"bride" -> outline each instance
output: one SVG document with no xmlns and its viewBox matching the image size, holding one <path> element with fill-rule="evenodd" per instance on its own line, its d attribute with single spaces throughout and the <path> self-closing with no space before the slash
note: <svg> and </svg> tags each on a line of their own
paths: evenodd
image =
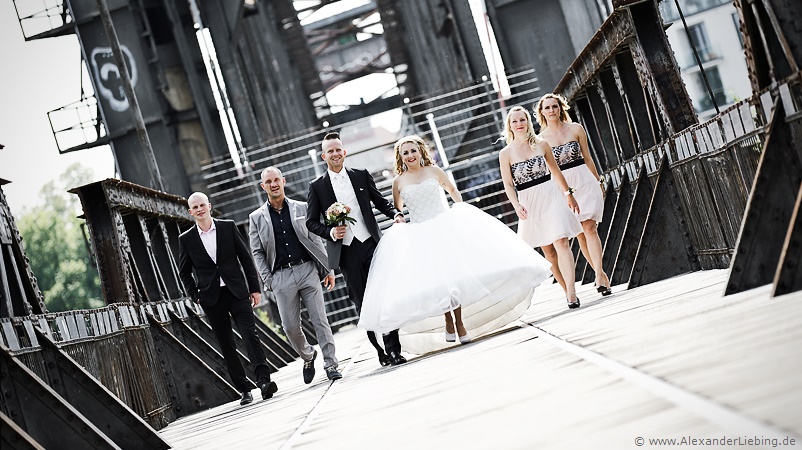
<svg viewBox="0 0 802 450">
<path fill-rule="evenodd" d="M 397 176 L 394 180 L 392 189 L 395 206 L 401 211 L 404 204 L 408 207 L 411 223 L 396 224 L 384 232 L 371 264 L 359 326 L 368 330 L 382 332 L 398 329 L 403 348 L 410 353 L 421 354 L 442 348 L 453 342 L 468 343 L 470 339 L 506 325 L 519 318 L 529 306 L 536 287 L 550 275 L 550 264 L 521 240 L 504 224 L 473 206 L 463 202 L 459 191 L 443 170 L 433 164 L 427 144 L 419 136 L 402 137 L 394 146 Z M 447 190 L 455 204 L 449 209 L 442 189 Z"/>
</svg>

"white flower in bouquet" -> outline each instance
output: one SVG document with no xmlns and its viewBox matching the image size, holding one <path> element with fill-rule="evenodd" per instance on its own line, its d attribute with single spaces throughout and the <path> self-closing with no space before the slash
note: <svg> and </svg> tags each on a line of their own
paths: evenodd
<svg viewBox="0 0 802 450">
<path fill-rule="evenodd" d="M 335 202 L 326 210 L 325 217 L 325 221 L 326 225 L 336 225 L 334 226 L 344 225 L 346 222 L 351 223 L 356 223 L 356 220 L 349 216 L 351 209 L 350 207 L 340 202 Z"/>
</svg>

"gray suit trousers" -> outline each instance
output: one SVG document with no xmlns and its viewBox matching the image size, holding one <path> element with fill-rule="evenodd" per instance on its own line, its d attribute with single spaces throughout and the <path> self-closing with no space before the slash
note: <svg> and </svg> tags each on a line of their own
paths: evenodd
<svg viewBox="0 0 802 450">
<path fill-rule="evenodd" d="M 311 262 L 307 262 L 302 265 L 277 271 L 273 275 L 272 290 L 276 298 L 283 327 L 291 345 L 297 351 L 304 361 L 310 360 L 313 355 L 313 349 L 306 339 L 301 327 L 301 299 L 305 304 L 324 358 L 324 368 L 337 367 L 338 361 L 335 355 L 335 347 L 332 332 L 327 319 L 322 288 L 315 264 Z"/>
</svg>

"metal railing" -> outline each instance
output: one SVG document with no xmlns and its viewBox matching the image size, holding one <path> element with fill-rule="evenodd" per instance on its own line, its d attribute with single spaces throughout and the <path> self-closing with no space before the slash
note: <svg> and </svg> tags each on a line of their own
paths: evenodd
<svg viewBox="0 0 802 450">
<path fill-rule="evenodd" d="M 17 15 L 24 37 L 27 39 L 73 24 L 73 20 L 65 2 L 62 0 L 14 0 L 14 5 Z"/>
<path fill-rule="evenodd" d="M 74 311 L 0 319 L 0 332 L 9 350 L 42 380 L 50 380 L 44 358 L 39 353 L 42 349 L 34 330 L 36 326 L 117 397 L 157 430 L 175 420 L 165 378 L 160 372 L 160 365 L 154 360 L 156 354 L 145 313 L 147 307 L 120 303 L 98 309 Z"/>
<path fill-rule="evenodd" d="M 800 78 L 797 74 L 774 87 L 757 93 L 731 106 L 706 122 L 694 126 L 674 135 L 664 143 L 667 150 L 667 160 L 678 184 L 677 190 L 684 214 L 689 220 L 690 237 L 703 268 L 727 268 L 736 245 L 740 227 L 760 158 L 772 109 L 777 101 L 787 102 L 786 111 L 796 111 L 800 107 L 789 93 L 800 88 Z"/>
<path fill-rule="evenodd" d="M 98 141 L 107 136 L 106 128 L 100 116 L 97 98 L 93 95 L 83 94 L 80 100 L 48 112 L 48 117 L 60 154 L 84 148 L 88 146 L 99 145 Z"/>
</svg>

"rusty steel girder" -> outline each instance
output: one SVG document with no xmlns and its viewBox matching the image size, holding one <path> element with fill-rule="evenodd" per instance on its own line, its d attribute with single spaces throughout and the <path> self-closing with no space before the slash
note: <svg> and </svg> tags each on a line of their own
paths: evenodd
<svg viewBox="0 0 802 450">
<path fill-rule="evenodd" d="M 798 269 L 800 262 L 800 253 L 798 249 L 802 231 L 798 224 L 798 198 L 802 189 L 802 160 L 798 154 L 802 146 L 802 76 L 798 75 L 776 89 L 765 91 L 770 104 L 764 141 L 761 146 L 760 158 L 744 215 L 732 261 L 725 295 L 740 292 L 767 284 L 774 284 L 773 296 L 802 289 L 802 275 Z M 774 91 L 782 91 L 784 86 L 788 90 L 789 96 L 777 95 Z"/>
<path fill-rule="evenodd" d="M 555 91 L 560 93 L 568 99 L 573 99 L 584 90 L 591 81 L 615 54 L 618 49 L 626 48 L 634 36 L 635 32 L 631 16 L 627 10 L 617 10 L 605 21 L 567 70 L 566 74 L 555 88 Z"/>
<path fill-rule="evenodd" d="M 594 35 L 588 44 L 577 57 L 555 89 L 570 100 L 580 95 L 614 59 L 617 53 L 627 51 L 631 52 L 641 84 L 656 94 L 657 106 L 671 133 L 678 132 L 696 123 L 697 119 L 688 94 L 680 75 L 679 67 L 662 29 L 663 26 L 655 0 L 637 2 L 623 2 L 631 7 L 618 8 L 608 18 Z"/>
<path fill-rule="evenodd" d="M 734 0 L 734 4 L 739 16 L 739 26 L 742 34 L 747 66 L 753 92 L 759 92 L 771 85 L 797 73 L 802 69 L 802 37 L 799 24 L 802 19 L 802 2 L 790 0 Z"/>
<path fill-rule="evenodd" d="M 43 296 L 24 251 L 22 239 L 1 186 L 10 182 L 0 178 L 0 317 L 12 317 L 33 314 L 38 314 L 47 312 Z"/>
<path fill-rule="evenodd" d="M 52 388 L 65 399 L 93 424 L 99 428 L 110 439 L 121 448 L 136 449 L 166 449 L 170 446 L 141 418 L 63 350 L 59 348 L 50 336 L 41 329 L 36 328 L 36 338 L 40 345 L 42 355 L 48 369 L 48 379 Z"/>
<path fill-rule="evenodd" d="M 78 195 L 81 201 L 95 252 L 105 303 L 152 301 L 183 296 L 183 289 L 178 281 L 178 271 L 174 253 L 177 252 L 177 238 L 181 229 L 191 226 L 192 222 L 184 198 L 150 189 L 131 183 L 114 179 L 109 179 L 76 188 L 70 191 Z M 151 230 L 144 219 L 157 222 L 159 226 Z M 162 243 L 157 247 L 153 242 L 158 239 Z M 173 280 L 168 287 L 166 280 Z"/>
<path fill-rule="evenodd" d="M 766 284 L 773 283 L 773 295 L 781 295 L 802 289 L 802 259 L 800 249 L 802 230 L 799 217 L 802 200 L 802 68 L 802 35 L 799 31 L 799 24 L 802 19 L 802 2 L 786 0 L 735 0 L 734 4 L 739 16 L 748 69 L 756 104 L 758 98 L 762 108 L 756 108 L 765 130 L 765 137 L 753 145 L 760 146 L 760 158 L 757 164 L 731 265 L 726 294 L 735 293 Z"/>
<path fill-rule="evenodd" d="M 25 434 L 46 448 L 73 448 L 118 449 L 119 447 L 96 426 L 44 382 L 5 346 L 0 343 L 0 387 L 3 391 L 1 408 Z"/>
</svg>

